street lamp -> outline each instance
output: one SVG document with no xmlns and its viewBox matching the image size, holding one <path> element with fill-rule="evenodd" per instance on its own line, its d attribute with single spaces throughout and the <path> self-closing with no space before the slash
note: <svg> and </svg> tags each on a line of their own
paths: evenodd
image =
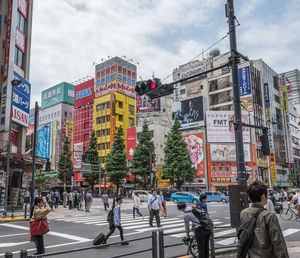
<svg viewBox="0 0 300 258">
<path fill-rule="evenodd" d="M 6 176 L 5 195 L 4 208 L 3 217 L 6 217 L 7 213 L 8 197 L 8 188 L 9 180 L 10 162 L 11 143 L 11 128 L 12 116 L 13 98 L 13 93 L 14 87 L 20 85 L 21 83 L 21 81 L 17 79 L 13 79 L 11 82 L 12 87 L 11 90 L 11 96 L 10 111 L 9 124 L 8 135 L 7 154 L 7 161 Z"/>
<path fill-rule="evenodd" d="M 152 153 L 150 149 L 145 145 L 144 144 L 142 145 L 145 149 L 146 148 L 149 153 L 150 163 L 149 172 L 150 186 L 151 189 L 152 185 Z"/>
</svg>

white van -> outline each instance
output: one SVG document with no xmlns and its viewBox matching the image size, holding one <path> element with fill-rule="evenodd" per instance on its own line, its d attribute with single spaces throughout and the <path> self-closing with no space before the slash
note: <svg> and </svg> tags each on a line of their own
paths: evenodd
<svg viewBox="0 0 300 258">
<path fill-rule="evenodd" d="M 151 197 L 152 193 L 151 191 L 141 190 L 134 190 L 132 193 L 132 199 L 134 199 L 134 193 L 136 192 L 140 198 L 141 202 L 142 201 L 148 202 L 149 197 Z"/>
</svg>

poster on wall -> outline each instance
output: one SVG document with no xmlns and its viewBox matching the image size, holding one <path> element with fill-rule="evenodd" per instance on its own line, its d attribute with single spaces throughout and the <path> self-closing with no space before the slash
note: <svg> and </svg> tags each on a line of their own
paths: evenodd
<svg viewBox="0 0 300 258">
<path fill-rule="evenodd" d="M 143 113 L 158 112 L 161 110 L 160 107 L 160 98 L 154 99 L 151 100 L 148 95 L 144 95 L 142 96 L 136 96 L 136 113 Z"/>
<path fill-rule="evenodd" d="M 207 136 L 207 142 L 226 142 L 228 143 L 235 142 L 235 128 L 234 123 L 235 119 L 233 111 L 207 111 L 206 114 Z M 243 134 L 243 141 L 249 143 L 250 141 L 250 130 L 247 126 L 242 128 Z M 249 125 L 249 117 L 246 112 L 242 112 L 242 122 Z"/>
<path fill-rule="evenodd" d="M 235 144 L 210 144 L 210 160 L 213 162 L 235 162 L 236 160 L 236 153 Z M 245 162 L 251 162 L 251 158 L 250 145 L 248 144 L 244 144 L 244 156 Z"/>
<path fill-rule="evenodd" d="M 187 148 L 189 152 L 193 166 L 197 171 L 197 176 L 204 176 L 204 157 L 203 138 L 203 134 L 201 133 L 197 133 L 199 134 L 191 134 L 182 136 L 187 145 Z"/>
</svg>

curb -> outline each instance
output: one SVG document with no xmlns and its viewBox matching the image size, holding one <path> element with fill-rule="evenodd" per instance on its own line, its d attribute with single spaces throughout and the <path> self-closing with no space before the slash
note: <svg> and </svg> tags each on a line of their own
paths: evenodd
<svg viewBox="0 0 300 258">
<path fill-rule="evenodd" d="M 0 219 L 0 224 L 3 223 L 8 223 L 22 221 L 28 221 L 31 219 L 27 218 L 23 218 L 23 217 L 21 218 L 8 218 Z"/>
</svg>

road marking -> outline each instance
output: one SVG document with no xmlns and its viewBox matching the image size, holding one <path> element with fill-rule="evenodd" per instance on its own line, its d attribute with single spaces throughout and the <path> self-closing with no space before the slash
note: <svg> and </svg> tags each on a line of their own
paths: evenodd
<svg viewBox="0 0 300 258">
<path fill-rule="evenodd" d="M 17 233 L 17 234 L 3 235 L 0 236 L 0 238 L 4 237 L 8 237 L 22 235 L 28 235 L 28 233 Z"/>
<path fill-rule="evenodd" d="M 180 238 L 186 236 L 186 233 L 178 233 L 180 234 L 175 234 L 169 235 L 172 237 Z"/>
<path fill-rule="evenodd" d="M 137 224 L 145 224 L 149 223 L 149 220 L 147 219 L 141 220 L 137 220 L 137 221 L 132 219 L 130 220 L 121 220 L 121 222 L 122 226 L 126 225 Z M 167 218 L 169 219 L 165 219 L 161 220 L 161 222 L 173 220 L 178 220 L 178 218 Z M 94 225 L 101 226 L 108 225 L 108 222 L 102 222 L 104 223 L 98 223 Z M 126 223 L 123 223 L 124 222 Z"/>
<path fill-rule="evenodd" d="M 216 242 L 216 244 L 225 245 L 226 246 L 234 243 L 238 240 L 234 237 L 229 237 L 231 238 L 226 239 Z"/>
<path fill-rule="evenodd" d="M 286 230 L 285 230 L 282 232 L 284 237 L 286 237 L 299 231 L 300 231 L 300 229 L 295 229 L 291 228 Z"/>
<path fill-rule="evenodd" d="M 24 244 L 29 243 L 29 241 L 25 241 L 25 242 L 10 243 L 0 243 L 0 248 L 6 247 L 10 247 Z"/>
<path fill-rule="evenodd" d="M 136 225 L 132 226 L 124 227 L 124 229 L 129 230 L 127 229 L 131 229 L 142 228 L 146 226 L 147 225 Z M 167 224 L 173 224 L 179 222 L 183 222 L 180 220 L 176 220 L 178 221 L 168 221 L 160 224 L 164 225 L 163 226 Z M 178 225 L 176 224 L 174 225 L 172 226 L 174 226 Z M 149 223 L 150 222 L 146 223 L 149 224 Z"/>
<path fill-rule="evenodd" d="M 150 227 L 150 228 L 141 229 L 137 229 L 136 231 L 141 232 L 151 231 L 155 228 L 154 227 Z M 175 226 L 173 225 L 165 225 L 167 226 L 162 226 L 163 229 L 167 228 L 171 228 Z M 177 224 L 175 225 L 177 226 L 184 226 L 184 223 L 179 223 Z"/>
<path fill-rule="evenodd" d="M 228 234 L 230 234 L 236 232 L 236 229 L 231 229 L 227 230 L 215 233 L 214 235 L 215 237 L 224 236 Z"/>
<path fill-rule="evenodd" d="M 224 222 L 216 221 L 212 223 L 215 225 L 222 224 Z"/>
</svg>

